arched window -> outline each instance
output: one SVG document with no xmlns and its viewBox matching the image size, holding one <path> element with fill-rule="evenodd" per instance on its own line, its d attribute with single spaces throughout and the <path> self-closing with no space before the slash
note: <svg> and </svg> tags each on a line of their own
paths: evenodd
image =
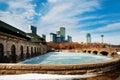
<svg viewBox="0 0 120 80">
<path fill-rule="evenodd" d="M 23 50 L 23 46 L 21 46 L 20 49 L 21 53 L 20 54 L 20 58 L 23 59 L 24 57 Z"/>
<path fill-rule="evenodd" d="M 11 58 L 12 62 L 16 62 L 16 50 L 15 45 L 12 45 L 11 48 Z"/>
</svg>

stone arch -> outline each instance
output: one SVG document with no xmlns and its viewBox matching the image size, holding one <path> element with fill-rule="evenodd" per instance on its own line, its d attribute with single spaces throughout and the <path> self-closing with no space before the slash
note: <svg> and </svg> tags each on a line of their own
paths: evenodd
<svg viewBox="0 0 120 80">
<path fill-rule="evenodd" d="M 4 62 L 4 48 L 3 44 L 0 43 L 0 62 Z"/>
<path fill-rule="evenodd" d="M 92 51 L 94 52 L 92 53 L 97 55 L 98 51 L 94 50 L 96 51 Z"/>
<path fill-rule="evenodd" d="M 33 47 L 31 47 L 31 57 L 33 57 Z"/>
<path fill-rule="evenodd" d="M 29 52 L 29 47 L 27 45 L 27 52 L 26 50 L 27 54 L 26 52 L 26 58 L 29 58 L 30 57 Z"/>
<path fill-rule="evenodd" d="M 3 56 L 4 54 L 4 48 L 3 44 L 0 44 L 0 56 Z"/>
<path fill-rule="evenodd" d="M 24 50 L 23 52 L 23 46 L 21 44 L 20 49 L 20 59 L 23 59 L 24 57 L 24 52 L 23 54 Z"/>
<path fill-rule="evenodd" d="M 12 45 L 11 48 L 11 62 L 16 62 L 16 49 L 15 45 Z"/>
<path fill-rule="evenodd" d="M 108 52 L 106 51 L 102 51 L 99 53 L 105 56 L 109 55 L 108 54 Z"/>
<path fill-rule="evenodd" d="M 36 57 L 36 47 L 34 47 L 34 54 Z"/>
<path fill-rule="evenodd" d="M 37 55 L 39 55 L 39 48 L 37 46 L 36 50 L 37 48 Z"/>
</svg>

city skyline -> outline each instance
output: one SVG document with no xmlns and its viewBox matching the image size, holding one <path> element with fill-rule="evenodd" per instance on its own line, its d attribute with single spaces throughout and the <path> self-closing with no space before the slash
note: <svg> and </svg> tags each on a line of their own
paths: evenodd
<svg viewBox="0 0 120 80">
<path fill-rule="evenodd" d="M 26 32 L 28 31 L 28 25 L 30 24 L 36 26 L 38 30 L 38 35 L 40 35 L 45 34 L 48 42 L 50 40 L 49 35 L 50 32 L 54 32 L 59 29 L 60 26 L 64 26 L 68 29 L 67 30 L 66 34 L 70 34 L 73 38 L 72 37 L 73 41 L 78 42 L 84 42 L 86 41 L 86 37 L 85 37 L 87 33 L 90 33 L 92 38 L 92 42 L 100 42 L 101 44 L 101 35 L 104 35 L 104 41 L 105 43 L 116 44 L 120 45 L 120 35 L 119 37 L 120 31 L 120 9 L 119 11 L 120 5 L 119 6 L 120 1 L 118 0 L 117 1 L 111 0 L 67 0 L 19 0 L 21 1 L 15 0 L 10 0 L 6 1 L 4 0 L 0 0 L 0 20 L 1 20 L 13 26 Z"/>
<path fill-rule="evenodd" d="M 71 42 L 72 42 L 72 36 L 68 35 L 66 33 L 66 28 L 64 27 L 60 27 L 60 29 L 55 32 L 57 33 L 51 32 L 50 35 L 50 42 L 57 43 Z M 65 36 L 67 35 L 67 37 Z"/>
</svg>

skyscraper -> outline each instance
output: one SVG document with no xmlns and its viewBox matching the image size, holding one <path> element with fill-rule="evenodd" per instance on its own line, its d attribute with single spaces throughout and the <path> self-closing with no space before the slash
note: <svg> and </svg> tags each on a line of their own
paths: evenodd
<svg viewBox="0 0 120 80">
<path fill-rule="evenodd" d="M 58 42 L 57 41 L 57 35 L 53 33 L 50 33 L 50 41 L 54 43 Z"/>
<path fill-rule="evenodd" d="M 37 28 L 35 26 L 29 25 L 29 33 L 32 33 L 36 34 L 37 32 Z"/>
<path fill-rule="evenodd" d="M 87 43 L 91 43 L 91 34 L 89 33 L 88 32 L 86 36 L 87 42 Z"/>
<path fill-rule="evenodd" d="M 65 27 L 60 27 L 60 32 L 61 42 L 64 42 L 65 40 Z"/>
<path fill-rule="evenodd" d="M 72 42 L 72 37 L 68 35 L 67 38 L 68 36 L 68 41 L 67 39 L 68 42 Z"/>
</svg>

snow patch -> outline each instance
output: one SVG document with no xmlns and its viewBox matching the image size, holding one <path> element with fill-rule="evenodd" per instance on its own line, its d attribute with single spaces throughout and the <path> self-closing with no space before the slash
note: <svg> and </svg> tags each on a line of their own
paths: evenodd
<svg viewBox="0 0 120 80">
<path fill-rule="evenodd" d="M 30 73 L 32 74 L 27 74 L 13 75 L 0 75 L 0 80 L 70 80 L 75 79 L 86 78 L 90 77 L 97 76 L 96 74 L 92 74 L 80 75 L 60 75 L 46 74 L 34 74 Z"/>
</svg>

